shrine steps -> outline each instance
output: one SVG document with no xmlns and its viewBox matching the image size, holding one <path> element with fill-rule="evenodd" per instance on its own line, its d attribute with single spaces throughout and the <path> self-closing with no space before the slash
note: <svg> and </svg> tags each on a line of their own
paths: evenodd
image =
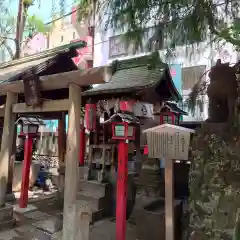
<svg viewBox="0 0 240 240">
<path fill-rule="evenodd" d="M 111 185 L 108 183 L 101 183 L 97 181 L 91 180 L 92 181 L 84 180 L 80 179 L 78 185 L 77 200 L 78 204 L 82 205 L 85 210 L 86 208 L 86 210 L 90 216 L 91 222 L 92 224 L 102 219 L 110 214 L 111 208 Z"/>
</svg>

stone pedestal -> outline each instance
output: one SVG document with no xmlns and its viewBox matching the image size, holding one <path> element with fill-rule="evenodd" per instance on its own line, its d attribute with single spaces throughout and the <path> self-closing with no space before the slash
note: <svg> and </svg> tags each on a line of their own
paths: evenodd
<svg viewBox="0 0 240 240">
<path fill-rule="evenodd" d="M 0 207 L 0 231 L 1 231 L 8 228 L 12 228 L 15 222 L 14 218 L 13 217 L 13 206 L 8 204 L 3 205 L 5 206 Z"/>
<path fill-rule="evenodd" d="M 136 221 L 136 234 L 137 239 L 142 240 L 146 240 L 150 239 L 153 240 L 166 239 L 165 228 L 165 200 L 162 198 L 156 198 L 156 199 L 149 203 L 143 206 L 141 210 L 139 208 L 139 212 Z M 182 229 L 181 225 L 182 213 L 182 204 L 180 200 L 176 200 L 174 201 L 175 225 L 175 240 L 181 240 L 182 238 Z"/>
<path fill-rule="evenodd" d="M 164 176 L 161 171 L 160 167 L 160 163 L 159 160 L 155 159 L 144 159 L 142 164 L 142 168 L 140 172 L 139 177 L 136 181 L 139 194 L 151 197 L 164 197 Z"/>
<path fill-rule="evenodd" d="M 161 182 L 159 181 L 154 184 L 148 185 L 142 183 L 137 181 L 137 192 L 142 196 L 146 196 L 155 198 L 160 197 L 164 197 L 165 195 L 165 191 L 164 182 Z"/>
</svg>

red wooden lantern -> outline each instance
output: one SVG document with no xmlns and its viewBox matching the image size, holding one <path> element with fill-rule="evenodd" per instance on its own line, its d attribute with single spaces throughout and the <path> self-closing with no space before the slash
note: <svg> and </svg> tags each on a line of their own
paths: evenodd
<svg viewBox="0 0 240 240">
<path fill-rule="evenodd" d="M 160 124 L 166 124 L 166 123 L 174 125 L 179 125 L 180 115 L 177 113 L 172 112 L 168 111 L 170 112 L 162 112 L 160 115 Z"/>
<path fill-rule="evenodd" d="M 144 154 L 143 152 L 144 155 L 148 155 L 148 145 L 145 145 L 144 148 Z"/>
<path fill-rule="evenodd" d="M 120 110 L 126 112 L 133 112 L 133 107 L 135 103 L 135 101 L 131 100 L 127 101 L 120 101 L 119 104 Z"/>
<path fill-rule="evenodd" d="M 113 122 L 112 125 L 112 139 L 119 140 L 135 140 L 136 130 L 137 129 L 133 126 L 128 124 L 129 123 L 123 122 Z"/>
<path fill-rule="evenodd" d="M 91 103 L 87 103 L 85 106 L 85 113 L 86 129 L 89 131 L 96 131 L 97 112 L 97 108 L 96 104 Z"/>
</svg>

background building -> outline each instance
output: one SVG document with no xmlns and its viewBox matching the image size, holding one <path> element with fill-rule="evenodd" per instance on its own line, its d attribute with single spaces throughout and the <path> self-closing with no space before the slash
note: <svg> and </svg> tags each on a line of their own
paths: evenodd
<svg viewBox="0 0 240 240">
<path fill-rule="evenodd" d="M 163 36 L 163 41 L 157 45 L 150 46 L 153 50 L 157 48 L 163 60 L 169 64 L 172 77 L 176 87 L 183 97 L 183 103 L 181 103 L 182 107 L 188 112 L 187 102 L 186 101 L 192 88 L 199 79 L 208 80 L 208 70 L 215 64 L 216 60 L 220 58 L 224 62 L 229 62 L 232 64 L 236 63 L 237 55 L 231 44 L 222 45 L 214 44 L 209 45 L 207 41 L 194 46 L 178 46 L 172 51 L 166 50 L 167 40 Z M 96 25 L 95 35 L 94 66 L 101 66 L 109 63 L 116 59 L 123 59 L 135 57 L 147 54 L 150 54 L 148 41 L 154 34 L 153 27 L 146 28 L 146 33 L 143 37 L 143 48 L 135 49 L 134 44 L 127 44 L 123 37 L 123 35 L 118 32 L 114 32 L 110 29 L 106 32 L 99 24 L 98 28 Z M 189 113 L 189 116 L 183 116 L 183 122 L 193 122 L 205 120 L 208 116 L 208 100 L 206 95 L 199 96 L 195 113 Z"/>
<path fill-rule="evenodd" d="M 61 19 L 51 22 L 52 27 L 51 32 L 47 35 L 40 33 L 36 33 L 31 39 L 27 39 L 23 49 L 24 57 L 33 54 L 38 53 L 47 49 L 51 49 L 62 45 L 77 41 L 83 40 L 87 42 L 88 46 L 82 49 L 79 49 L 77 57 L 73 58 L 74 63 L 80 68 L 87 68 L 92 67 L 93 63 L 92 42 L 92 38 L 87 22 L 81 22 L 77 21 L 77 16 L 75 11 L 70 17 L 63 20 Z M 73 7 L 72 12 L 75 8 Z"/>
</svg>

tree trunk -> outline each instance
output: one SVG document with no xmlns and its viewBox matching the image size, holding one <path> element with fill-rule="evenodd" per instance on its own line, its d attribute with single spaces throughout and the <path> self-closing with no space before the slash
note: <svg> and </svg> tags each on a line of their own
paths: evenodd
<svg viewBox="0 0 240 240">
<path fill-rule="evenodd" d="M 237 88 L 238 93 L 238 97 L 236 101 L 235 112 L 235 120 L 238 128 L 240 128 L 240 61 L 237 65 L 236 74 Z"/>
<path fill-rule="evenodd" d="M 21 43 L 23 32 L 23 25 L 22 27 L 23 19 L 24 4 L 24 0 L 19 0 L 18 13 L 17 20 L 16 35 L 15 42 L 16 48 L 15 59 L 19 59 L 21 56 Z"/>
</svg>

